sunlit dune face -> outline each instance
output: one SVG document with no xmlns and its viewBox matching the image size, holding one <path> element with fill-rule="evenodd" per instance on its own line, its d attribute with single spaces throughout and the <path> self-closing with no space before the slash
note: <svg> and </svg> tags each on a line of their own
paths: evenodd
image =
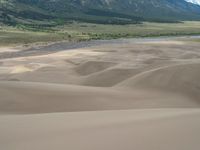
<svg viewBox="0 0 200 150">
<path fill-rule="evenodd" d="M 16 66 L 12 68 L 11 74 L 21 73 L 33 71 L 34 70 L 24 66 Z"/>
</svg>

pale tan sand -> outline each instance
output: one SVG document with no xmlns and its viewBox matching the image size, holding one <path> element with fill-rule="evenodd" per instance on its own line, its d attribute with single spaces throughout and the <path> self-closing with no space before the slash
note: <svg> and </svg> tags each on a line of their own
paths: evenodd
<svg viewBox="0 0 200 150">
<path fill-rule="evenodd" d="M 187 64 L 175 65 L 159 68 L 158 68 L 144 72 L 141 73 L 117 85 L 119 87 L 126 87 L 138 89 L 150 89 L 167 91 L 181 93 L 192 98 L 195 98 L 199 103 L 200 101 L 200 63 L 189 63 Z"/>
<path fill-rule="evenodd" d="M 103 61 L 103 62 L 98 61 L 100 62 L 96 61 L 89 61 L 80 65 L 75 69 L 79 74 L 85 76 L 83 75 L 87 75 L 95 73 L 106 69 L 115 65 L 116 64 L 111 62 L 107 62 Z"/>
<path fill-rule="evenodd" d="M 12 69 L 11 73 L 14 74 L 27 72 L 32 71 L 34 71 L 29 68 L 24 66 L 16 66 Z"/>
<path fill-rule="evenodd" d="M 141 110 L 117 111 L 87 112 L 65 113 L 34 115 L 8 115 L 0 116 L 0 146 L 2 150 L 71 150 L 131 150 L 135 149 L 140 150 L 153 150 L 157 149 L 162 150 L 198 150 L 200 146 L 199 140 L 200 136 L 199 130 L 200 124 L 200 109 L 159 109 L 157 110 Z"/>
<path fill-rule="evenodd" d="M 127 41 L 129 42 L 119 41 L 119 43 L 95 46 L 88 48 L 81 48 L 73 50 L 64 51 L 51 54 L 42 55 L 25 57 L 0 60 L 3 64 L 2 63 L 1 67 L 8 68 L 12 72 L 17 66 L 22 66 L 31 70 L 31 73 L 28 69 L 25 73 L 11 74 L 1 75 L 0 71 L 0 79 L 8 80 L 12 79 L 16 79 L 26 81 L 47 82 L 73 84 L 81 85 L 100 86 L 113 86 L 118 83 L 139 73 L 150 70 L 171 65 L 175 65 L 185 63 L 194 63 L 199 62 L 200 56 L 199 48 L 199 44 L 190 43 L 186 42 L 174 41 L 167 41 L 168 44 L 164 44 L 160 41 L 146 42 L 136 42 Z M 113 76 L 116 74 L 115 78 Z"/>
<path fill-rule="evenodd" d="M 0 47 L 0 53 L 7 52 L 16 52 L 21 50 L 21 48 L 17 47 L 19 48 L 15 47 Z"/>
<path fill-rule="evenodd" d="M 168 39 L 166 41 L 157 39 L 139 40 L 118 40 L 114 42 L 70 50 L 49 52 L 47 48 L 30 51 L 0 51 L 0 149 L 5 150 L 68 150 L 135 150 L 198 150 L 200 146 L 199 142 L 200 138 L 200 58 L 200 43 L 190 42 L 184 40 Z"/>
<path fill-rule="evenodd" d="M 135 69 L 112 68 L 114 69 L 109 69 L 99 72 L 89 75 L 88 76 L 84 78 L 81 84 L 83 85 L 99 87 L 111 87 L 122 81 L 126 80 L 126 79 L 135 75 L 140 71 Z"/>
<path fill-rule="evenodd" d="M 45 113 L 60 112 L 83 111 L 108 110 L 130 109 L 155 108 L 195 108 L 200 107 L 200 103 L 195 100 L 197 99 L 192 99 L 184 95 L 180 94 L 166 92 L 154 91 L 146 91 L 140 90 L 128 91 L 111 89 L 107 88 L 91 87 L 68 85 L 54 84 L 40 83 L 18 82 L 10 81 L 6 81 L 4 82 L 0 82 L 0 96 L 1 94 L 0 103 L 0 114 L 13 113 Z"/>
</svg>

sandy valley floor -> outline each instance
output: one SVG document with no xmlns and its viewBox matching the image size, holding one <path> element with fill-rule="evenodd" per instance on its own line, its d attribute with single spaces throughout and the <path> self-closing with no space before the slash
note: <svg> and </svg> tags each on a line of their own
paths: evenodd
<svg viewBox="0 0 200 150">
<path fill-rule="evenodd" d="M 20 48 L 0 48 L 0 149 L 5 150 L 115 150 L 196 150 L 200 149 L 200 59 L 200 43 L 196 42 L 190 42 L 185 38 L 164 38 L 158 39 L 134 39 L 106 41 L 96 42 L 69 48 L 63 43 L 45 47 L 37 47 L 23 50 Z"/>
</svg>

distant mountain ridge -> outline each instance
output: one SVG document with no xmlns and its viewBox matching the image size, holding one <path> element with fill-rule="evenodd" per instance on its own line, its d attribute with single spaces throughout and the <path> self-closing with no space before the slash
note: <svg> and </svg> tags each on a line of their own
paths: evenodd
<svg viewBox="0 0 200 150">
<path fill-rule="evenodd" d="M 66 21 L 75 20 L 87 22 L 102 23 L 111 23 L 115 24 L 132 23 L 137 23 L 141 21 L 154 21 L 169 22 L 187 20 L 200 20 L 200 5 L 192 4 L 196 1 L 188 0 L 126 0 L 0 0 L 0 22 L 13 23 L 17 22 L 24 23 L 37 22 L 46 21 L 51 22 L 51 21 L 60 23 Z"/>
</svg>

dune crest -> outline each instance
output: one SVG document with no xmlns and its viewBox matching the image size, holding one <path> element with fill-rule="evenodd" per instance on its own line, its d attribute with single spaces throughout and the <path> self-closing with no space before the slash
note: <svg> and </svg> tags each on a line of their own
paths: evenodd
<svg viewBox="0 0 200 150">
<path fill-rule="evenodd" d="M 118 84 L 117 86 L 122 87 L 136 88 L 147 89 L 156 89 L 166 91 L 177 92 L 182 94 L 186 96 L 190 96 L 196 99 L 196 100 L 200 99 L 200 79 L 199 81 L 200 73 L 200 63 L 188 63 L 190 64 L 185 64 L 169 66 L 144 72 L 133 77 L 123 82 Z"/>
<path fill-rule="evenodd" d="M 91 61 L 89 61 L 80 65 L 75 69 L 79 74 L 85 76 L 83 75 L 88 75 L 94 73 L 104 70 L 110 67 L 115 65 L 115 63 L 109 62 L 92 61 Z"/>
</svg>

